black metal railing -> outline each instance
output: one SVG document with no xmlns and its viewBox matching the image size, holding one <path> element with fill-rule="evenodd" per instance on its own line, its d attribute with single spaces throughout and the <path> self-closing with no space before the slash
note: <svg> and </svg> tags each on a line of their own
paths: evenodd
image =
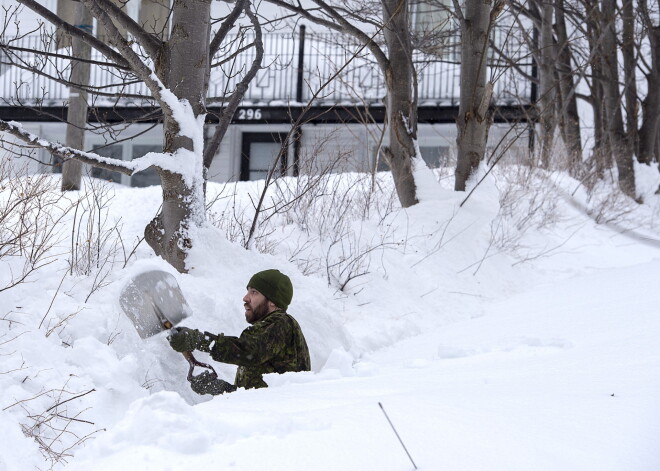
<svg viewBox="0 0 660 471">
<path fill-rule="evenodd" d="M 352 38 L 336 34 L 306 33 L 304 27 L 295 32 L 264 34 L 264 65 L 250 85 L 244 99 L 244 104 L 274 105 L 278 104 L 305 103 L 316 94 L 315 101 L 320 104 L 364 103 L 381 103 L 385 93 L 384 81 L 380 70 L 368 51 Z M 0 95 L 6 103 L 39 103 L 43 105 L 60 106 L 69 99 L 69 89 L 66 84 L 50 79 L 48 75 L 61 77 L 64 82 L 70 75 L 70 61 L 58 56 L 41 56 L 28 51 L 33 48 L 57 54 L 55 41 L 45 41 L 40 36 L 30 36 L 15 40 L 0 39 Z M 413 59 L 418 75 L 418 97 L 420 106 L 457 106 L 460 88 L 460 48 L 459 37 L 449 37 L 444 39 L 442 48 L 434 54 L 416 51 Z M 506 53 L 510 61 L 516 63 L 516 68 L 491 54 L 488 75 L 495 79 L 494 102 L 499 105 L 529 104 L 533 86 L 526 76 L 531 76 L 533 64 L 524 41 L 515 42 L 507 29 L 499 28 L 493 32 L 493 42 Z M 97 106 L 106 101 L 113 105 L 149 101 L 149 93 L 145 85 L 130 74 L 120 73 L 108 66 L 92 65 L 90 84 L 97 92 L 91 98 Z M 221 101 L 228 91 L 232 91 L 254 58 L 254 48 L 249 48 L 212 70 L 209 87 L 210 102 Z M 245 35 L 232 41 L 213 59 L 218 63 L 252 41 L 252 37 Z M 97 53 L 91 58 L 102 63 L 105 59 Z M 6 45 L 22 49 L 1 50 Z M 59 50 L 63 57 L 69 50 Z"/>
</svg>

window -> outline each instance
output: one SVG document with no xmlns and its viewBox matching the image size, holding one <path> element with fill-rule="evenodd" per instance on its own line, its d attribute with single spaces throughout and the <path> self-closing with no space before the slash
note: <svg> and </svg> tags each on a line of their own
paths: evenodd
<svg viewBox="0 0 660 471">
<path fill-rule="evenodd" d="M 374 165 L 376 165 L 375 172 L 385 172 L 390 171 L 390 167 L 383 152 L 376 147 L 374 147 L 371 154 L 372 158 L 371 157 L 372 163 L 371 168 L 373 169 Z"/>
<path fill-rule="evenodd" d="M 241 181 L 265 179 L 268 173 L 282 149 L 283 143 L 286 137 L 286 133 L 243 133 L 242 138 L 242 146 L 240 176 Z M 284 149 L 282 158 L 279 163 L 279 175 L 283 175 L 286 173 L 287 149 Z"/>
<path fill-rule="evenodd" d="M 429 168 L 437 168 L 444 167 L 450 164 L 450 148 L 446 146 L 429 146 L 425 147 L 420 147 L 420 151 L 424 160 Z"/>
<path fill-rule="evenodd" d="M 161 183 L 159 175 L 154 168 L 150 168 L 132 176 L 130 183 L 132 187 L 144 187 L 156 185 L 160 185 Z M 132 145 L 132 159 L 141 157 L 150 152 L 162 152 L 162 146 L 158 145 Z"/>
<path fill-rule="evenodd" d="M 430 168 L 437 168 L 452 165 L 450 147 L 446 146 L 420 146 L 421 156 L 428 166 Z M 381 154 L 377 166 L 376 171 L 390 171 L 390 167 L 386 161 L 384 155 Z M 374 151 L 373 155 L 375 156 L 376 152 Z"/>
<path fill-rule="evenodd" d="M 102 145 L 95 145 L 93 148 L 95 153 L 102 156 L 122 160 L 123 156 L 123 145 L 112 145 L 108 146 Z M 121 183 L 121 173 L 100 168 L 92 167 L 91 172 L 91 177 L 97 178 L 116 183 Z"/>
</svg>

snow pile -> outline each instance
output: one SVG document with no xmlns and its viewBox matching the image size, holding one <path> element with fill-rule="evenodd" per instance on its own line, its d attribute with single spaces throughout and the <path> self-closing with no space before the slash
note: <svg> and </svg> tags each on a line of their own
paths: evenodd
<svg viewBox="0 0 660 471">
<path fill-rule="evenodd" d="M 659 435 L 660 345 L 659 295 L 652 282 L 660 277 L 660 247 L 648 241 L 660 238 L 658 197 L 647 193 L 644 205 L 619 207 L 585 193 L 565 174 L 543 174 L 512 166 L 487 176 L 467 200 L 425 172 L 420 204 L 403 211 L 397 206 L 390 177 L 354 174 L 279 180 L 270 191 L 254 237 L 247 237 L 263 182 L 208 186 L 209 224 L 193 236 L 197 242 L 189 260 L 190 274 L 180 275 L 139 242 L 144 227 L 160 206 L 160 188 L 94 187 L 54 200 L 40 224 L 57 220 L 51 246 L 35 271 L 15 287 L 0 292 L 0 470 L 58 469 L 85 470 L 192 470 L 211 466 L 218 469 L 327 470 L 409 470 L 413 467 L 377 404 L 382 403 L 419 469 L 485 470 L 654 470 L 660 467 L 656 439 Z M 270 387 L 215 397 L 194 395 L 186 383 L 187 362 L 168 347 L 164 334 L 142 341 L 118 305 L 119 292 L 130 277 L 150 269 L 163 269 L 175 275 L 194 313 L 184 322 L 191 327 L 237 335 L 246 327 L 241 300 L 252 273 L 276 267 L 291 276 L 295 294 L 289 312 L 300 322 L 311 350 L 313 372 L 267 376 Z M 25 253 L 2 257 L 1 286 L 23 273 Z M 236 367 L 213 363 L 222 378 L 232 381 Z M 628 229 L 625 233 L 595 221 L 600 216 Z M 4 184 L 2 205 L 12 198 Z M 57 195 L 56 182 L 44 195 Z"/>
</svg>

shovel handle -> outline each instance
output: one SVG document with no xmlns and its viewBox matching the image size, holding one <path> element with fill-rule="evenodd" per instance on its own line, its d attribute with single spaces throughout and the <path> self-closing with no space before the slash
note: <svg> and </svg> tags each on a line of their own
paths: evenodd
<svg viewBox="0 0 660 471">
<path fill-rule="evenodd" d="M 182 352 L 182 354 L 189 364 L 190 365 L 187 377 L 187 381 L 192 381 L 194 368 L 197 366 L 205 368 L 211 371 L 212 376 L 213 375 L 214 379 L 217 378 L 217 374 L 213 367 L 205 363 L 200 362 L 193 356 L 192 352 Z M 170 330 L 174 328 L 173 324 L 169 321 L 166 318 L 163 323 L 164 327 Z M 154 305 L 155 309 L 157 307 Z"/>
<path fill-rule="evenodd" d="M 192 381 L 194 368 L 197 366 L 205 368 L 211 371 L 211 373 L 214 377 L 214 379 L 217 378 L 217 374 L 213 367 L 205 363 L 200 362 L 193 356 L 192 352 L 182 352 L 182 354 L 189 364 L 190 365 L 187 377 L 188 381 Z"/>
</svg>

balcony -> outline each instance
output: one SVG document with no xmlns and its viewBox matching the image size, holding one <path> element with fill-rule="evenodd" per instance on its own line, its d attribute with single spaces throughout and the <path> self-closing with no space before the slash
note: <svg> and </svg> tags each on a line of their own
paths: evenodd
<svg viewBox="0 0 660 471">
<path fill-rule="evenodd" d="M 382 121 L 385 91 L 382 74 L 368 52 L 352 38 L 335 34 L 306 33 L 302 29 L 297 32 L 264 34 L 264 67 L 251 83 L 235 118 L 235 122 L 289 122 L 300 109 L 311 101 L 312 119 L 324 121 L 355 121 L 354 109 L 368 110 L 376 122 Z M 65 82 L 70 73 L 70 62 L 63 57 L 70 52 L 66 49 L 57 50 L 54 38 L 47 42 L 41 36 L 29 36 L 18 39 L 0 39 L 0 112 L 4 118 L 31 121 L 57 120 L 65 117 L 70 90 Z M 434 54 L 416 51 L 413 59 L 418 75 L 418 102 L 421 122 L 451 122 L 456 113 L 460 89 L 460 46 L 458 36 L 448 36 Z M 488 75 L 495 83 L 493 101 L 501 119 L 522 119 L 521 110 L 531 103 L 535 88 L 525 76 L 533 76 L 534 67 L 527 48 L 523 41 L 514 41 L 507 28 L 495 28 L 492 41 L 508 55 L 508 62 L 491 55 L 488 65 Z M 90 121 L 117 121 L 128 117 L 157 120 L 158 113 L 146 87 L 134 76 L 100 65 L 92 65 L 91 70 Z M 211 71 L 208 99 L 209 110 L 220 108 L 226 90 L 232 90 L 253 59 L 254 49 L 250 48 L 222 66 Z M 252 37 L 247 36 L 232 38 L 212 61 L 217 62 L 232 56 L 237 49 L 251 43 Z M 29 51 L 36 49 L 49 52 L 50 56 L 39 56 Z M 92 59 L 101 63 L 107 60 L 94 51 Z M 60 76 L 62 81 L 52 80 L 49 76 Z"/>
</svg>

